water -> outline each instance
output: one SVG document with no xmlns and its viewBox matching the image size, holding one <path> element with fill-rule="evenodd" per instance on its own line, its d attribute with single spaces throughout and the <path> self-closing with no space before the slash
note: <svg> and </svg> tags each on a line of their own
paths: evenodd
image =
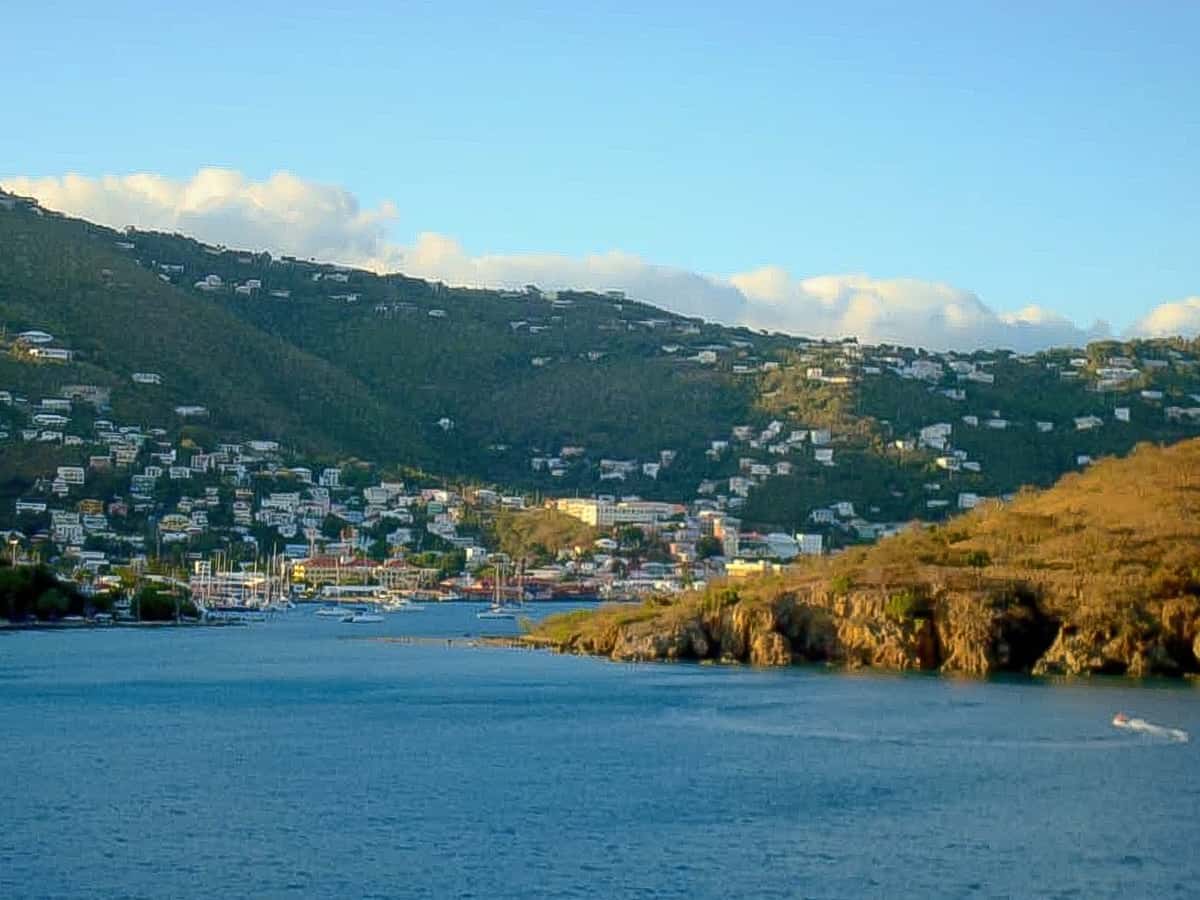
<svg viewBox="0 0 1200 900">
<path fill-rule="evenodd" d="M 479 622 L 468 605 L 451 605 L 390 617 L 384 625 L 349 626 L 301 612 L 245 629 L 0 633 L 0 897 L 462 897 L 1193 897 L 1199 895 L 1200 696 L 1186 685 L 1148 689 L 1113 681 L 1065 685 L 689 666 L 621 665 L 590 659 L 431 642 L 386 643 L 366 638 L 381 633 L 445 636 L 514 630 L 510 622 Z M 1181 744 L 1110 727 L 1116 709 L 1192 732 L 1194 742 Z"/>
</svg>

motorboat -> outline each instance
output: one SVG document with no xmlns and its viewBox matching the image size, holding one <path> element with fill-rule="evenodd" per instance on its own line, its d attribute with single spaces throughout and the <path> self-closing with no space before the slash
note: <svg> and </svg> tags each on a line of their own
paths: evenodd
<svg viewBox="0 0 1200 900">
<path fill-rule="evenodd" d="M 315 612 L 315 616 L 344 619 L 346 615 L 345 609 L 337 606 L 322 606 Z"/>
<path fill-rule="evenodd" d="M 407 598 L 399 598 L 387 602 L 382 606 L 382 610 L 389 613 L 398 612 L 417 612 L 425 610 L 425 606 L 414 602 Z"/>
<path fill-rule="evenodd" d="M 377 613 L 363 611 L 359 611 L 344 616 L 341 621 L 344 623 L 355 624 L 367 624 L 378 623 L 384 621 L 384 617 Z"/>
<path fill-rule="evenodd" d="M 1183 743 L 1189 740 L 1189 733 L 1182 729 L 1169 727 L 1149 722 L 1145 719 L 1128 716 L 1122 712 L 1118 712 L 1112 719 L 1112 726 L 1122 729 L 1137 732 L 1154 737 L 1162 738 L 1174 742 Z"/>
</svg>

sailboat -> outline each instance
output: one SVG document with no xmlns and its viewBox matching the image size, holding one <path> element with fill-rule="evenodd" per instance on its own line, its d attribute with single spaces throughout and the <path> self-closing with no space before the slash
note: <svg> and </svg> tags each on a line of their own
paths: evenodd
<svg viewBox="0 0 1200 900">
<path fill-rule="evenodd" d="M 488 609 L 479 611 L 476 615 L 478 619 L 515 619 L 517 615 L 523 608 L 505 603 L 502 592 L 502 568 L 497 564 L 493 600 L 491 605 Z"/>
</svg>

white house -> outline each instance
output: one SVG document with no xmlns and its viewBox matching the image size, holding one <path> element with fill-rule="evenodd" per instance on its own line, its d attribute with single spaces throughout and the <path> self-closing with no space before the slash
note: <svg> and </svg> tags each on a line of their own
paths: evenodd
<svg viewBox="0 0 1200 900">
<path fill-rule="evenodd" d="M 84 485 L 85 471 L 82 467 L 72 466 L 61 466 L 57 468 L 57 477 L 60 478 L 69 485 Z"/>
<path fill-rule="evenodd" d="M 73 357 L 73 351 L 62 348 L 53 348 L 41 346 L 35 346 L 29 350 L 29 355 L 35 358 L 48 361 L 63 362 L 70 361 Z"/>
<path fill-rule="evenodd" d="M 796 537 L 800 553 L 807 556 L 820 556 L 823 552 L 823 535 L 820 534 L 798 533 Z"/>
</svg>

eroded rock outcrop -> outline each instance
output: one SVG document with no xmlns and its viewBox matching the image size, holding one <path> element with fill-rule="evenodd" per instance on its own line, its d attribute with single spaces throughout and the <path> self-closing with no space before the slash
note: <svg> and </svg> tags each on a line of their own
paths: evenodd
<svg viewBox="0 0 1200 900">
<path fill-rule="evenodd" d="M 709 656 L 711 643 L 707 634 L 698 620 L 688 619 L 665 628 L 657 621 L 642 622 L 625 625 L 617 631 L 613 645 L 606 655 L 621 661 L 686 660 L 704 659 Z"/>
<path fill-rule="evenodd" d="M 636 614 L 614 618 L 604 627 L 573 633 L 558 649 L 606 656 L 623 661 L 715 660 L 764 666 L 783 666 L 798 662 L 823 662 L 855 668 L 874 667 L 896 670 L 934 669 L 977 676 L 1006 671 L 1051 675 L 1127 674 L 1132 676 L 1169 675 L 1194 670 L 1200 651 L 1200 601 L 1189 598 L 1163 605 L 1156 619 L 1061 624 L 1041 608 L 1035 594 L 1019 585 L 1007 585 L 1001 591 L 983 581 L 968 588 L 919 584 L 917 592 L 898 598 L 877 590 L 779 595 L 770 603 L 727 596 L 720 602 L 690 607 L 668 605 L 655 615 Z"/>
</svg>

